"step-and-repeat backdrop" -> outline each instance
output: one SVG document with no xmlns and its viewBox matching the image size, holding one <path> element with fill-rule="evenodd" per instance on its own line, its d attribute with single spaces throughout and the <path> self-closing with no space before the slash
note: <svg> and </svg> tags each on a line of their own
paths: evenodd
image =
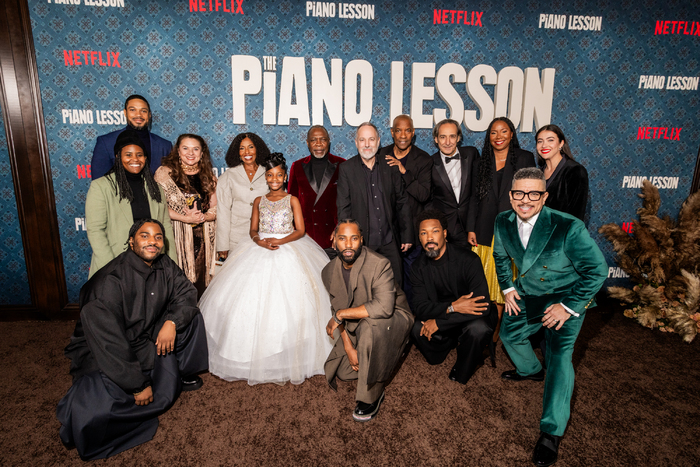
<svg viewBox="0 0 700 467">
<path fill-rule="evenodd" d="M 433 124 L 446 116 L 462 122 L 465 144 L 482 148 L 485 128 L 494 116 L 508 115 L 516 124 L 521 146 L 534 152 L 534 130 L 550 121 L 564 128 L 576 159 L 588 168 L 590 182 L 590 230 L 607 256 L 611 283 L 625 279 L 615 265 L 611 248 L 595 231 L 604 223 L 615 222 L 629 229 L 639 203 L 638 194 L 642 179 L 650 179 L 661 190 L 662 211 L 675 215 L 689 191 L 699 142 L 700 14 L 694 1 L 645 1 L 421 1 L 327 2 L 240 0 L 29 0 L 69 295 L 73 302 L 87 277 L 91 250 L 85 233 L 84 204 L 90 181 L 90 163 L 96 136 L 121 128 L 124 99 L 133 92 L 148 97 L 153 113 L 153 132 L 173 141 L 183 132 L 198 133 L 208 140 L 218 173 L 225 169 L 224 156 L 233 137 L 244 130 L 259 133 L 272 149 L 283 153 L 292 161 L 308 154 L 304 138 L 310 125 L 323 124 L 329 129 L 333 153 L 349 158 L 356 153 L 353 138 L 356 126 L 369 119 L 380 127 L 382 143 L 390 143 L 390 120 L 399 113 L 409 113 L 417 124 L 417 145 L 432 154 L 435 150 L 430 134 Z"/>
</svg>

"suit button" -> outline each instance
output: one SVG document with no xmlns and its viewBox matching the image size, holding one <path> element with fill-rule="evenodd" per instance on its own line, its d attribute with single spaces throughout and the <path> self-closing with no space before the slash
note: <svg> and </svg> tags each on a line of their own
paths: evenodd
<svg viewBox="0 0 700 467">
<path fill-rule="evenodd" d="M 253 206 L 254 203 L 252 202 L 251 201 L 250 206 Z"/>
<path fill-rule="evenodd" d="M 543 268 L 547 269 L 547 266 L 545 265 L 543 265 Z"/>
<path fill-rule="evenodd" d="M 525 275 L 526 274 L 522 274 L 521 277 L 524 277 Z"/>
<path fill-rule="evenodd" d="M 544 278 L 540 278 L 540 279 L 543 283 L 545 280 Z"/>
<path fill-rule="evenodd" d="M 389 332 L 391 330 L 391 326 L 388 326 L 387 329 Z"/>
<path fill-rule="evenodd" d="M 252 188 L 251 186 L 250 191 L 253 191 L 253 187 Z"/>
</svg>

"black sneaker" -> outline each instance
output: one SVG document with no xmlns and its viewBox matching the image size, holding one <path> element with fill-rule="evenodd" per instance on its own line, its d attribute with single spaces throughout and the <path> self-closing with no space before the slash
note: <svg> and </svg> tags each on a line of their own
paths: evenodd
<svg viewBox="0 0 700 467">
<path fill-rule="evenodd" d="M 195 375 L 190 375 L 192 376 L 181 377 L 182 385 L 182 391 L 184 392 L 191 391 L 195 391 L 203 386 L 203 380 L 199 376 Z"/>
<path fill-rule="evenodd" d="M 374 418 L 377 414 L 383 401 L 385 393 L 383 391 L 378 400 L 371 404 L 369 404 L 359 401 L 356 404 L 353 414 L 353 419 L 358 422 L 367 422 Z"/>
</svg>

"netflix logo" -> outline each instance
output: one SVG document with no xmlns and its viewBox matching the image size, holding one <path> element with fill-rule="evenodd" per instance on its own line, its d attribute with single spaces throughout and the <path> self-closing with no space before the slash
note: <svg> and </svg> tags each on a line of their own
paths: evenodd
<svg viewBox="0 0 700 467">
<path fill-rule="evenodd" d="M 634 222 L 623 222 L 622 225 L 622 230 L 629 234 L 632 234 L 634 229 Z"/>
<path fill-rule="evenodd" d="M 700 36 L 700 23 L 695 21 L 656 21 L 654 35 L 660 35 L 679 34 L 685 35 Z"/>
<path fill-rule="evenodd" d="M 683 128 L 655 127 L 645 127 L 639 126 L 637 134 L 637 140 L 644 139 L 660 139 L 680 141 L 680 133 Z"/>
<path fill-rule="evenodd" d="M 91 179 L 91 164 L 82 164 L 77 165 L 77 173 L 78 179 Z"/>
<path fill-rule="evenodd" d="M 244 13 L 242 6 L 244 0 L 189 0 L 189 12 L 209 12 L 214 11 L 216 12 L 221 11 L 225 13 L 239 14 L 243 15 Z"/>
<path fill-rule="evenodd" d="M 63 50 L 65 66 L 79 66 L 83 65 L 111 67 L 116 67 L 121 68 L 119 61 L 119 52 L 113 52 L 107 51 L 103 57 L 102 51 L 74 50 Z"/>
<path fill-rule="evenodd" d="M 433 14 L 433 24 L 461 24 L 480 27 L 483 27 L 482 18 L 484 12 L 459 10 L 448 10 L 434 9 Z"/>
</svg>

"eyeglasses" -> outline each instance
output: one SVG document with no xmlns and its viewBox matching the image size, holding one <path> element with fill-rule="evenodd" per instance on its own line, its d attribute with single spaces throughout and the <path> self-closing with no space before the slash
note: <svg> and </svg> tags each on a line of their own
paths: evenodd
<svg viewBox="0 0 700 467">
<path fill-rule="evenodd" d="M 513 199 L 518 201 L 524 199 L 526 194 L 530 201 L 538 201 L 547 191 L 533 191 L 527 192 L 516 190 L 511 190 L 510 193 Z"/>
</svg>

